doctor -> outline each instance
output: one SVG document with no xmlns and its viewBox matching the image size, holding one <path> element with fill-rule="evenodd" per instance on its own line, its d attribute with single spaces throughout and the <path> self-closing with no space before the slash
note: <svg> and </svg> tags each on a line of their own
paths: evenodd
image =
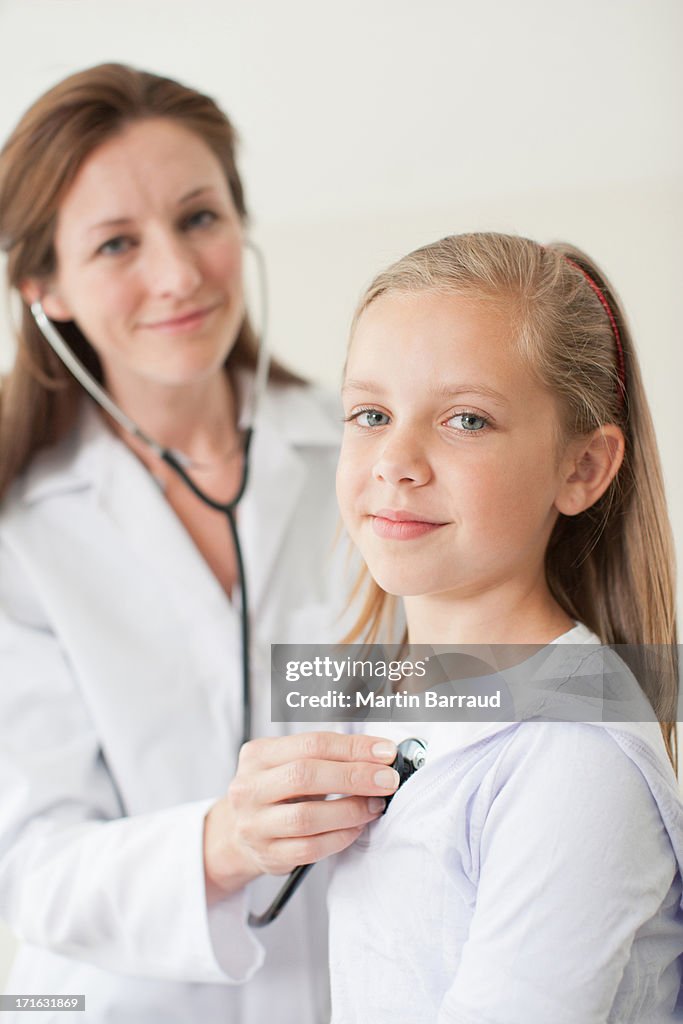
<svg viewBox="0 0 683 1024">
<path fill-rule="evenodd" d="M 231 501 L 242 475 L 241 411 L 256 361 L 256 343 L 245 313 L 242 278 L 245 208 L 231 125 L 211 100 L 175 82 L 119 65 L 103 65 L 70 77 L 45 94 L 25 115 L 0 154 L 0 231 L 10 286 L 23 296 L 17 363 L 0 392 L 0 912 L 23 940 L 6 991 L 18 993 L 86 994 L 87 1021 L 311 1024 L 327 1019 L 323 866 L 315 871 L 273 926 L 255 933 L 246 925 L 248 910 L 261 911 L 294 865 L 319 860 L 350 845 L 396 787 L 393 743 L 323 732 L 278 737 L 269 721 L 269 644 L 330 638 L 346 586 L 329 563 L 337 511 L 333 485 L 339 418 L 326 398 L 274 362 L 252 442 L 249 486 L 238 510 L 252 618 L 252 704 L 255 740 L 240 748 L 242 723 L 239 604 L 235 555 L 224 517 L 201 503 L 158 457 L 121 430 L 88 400 L 42 339 L 27 307 L 36 300 L 119 405 L 154 439 L 191 457 L 196 481 L 217 500 Z M 348 793 L 346 800 L 324 801 L 328 793 Z"/>
</svg>

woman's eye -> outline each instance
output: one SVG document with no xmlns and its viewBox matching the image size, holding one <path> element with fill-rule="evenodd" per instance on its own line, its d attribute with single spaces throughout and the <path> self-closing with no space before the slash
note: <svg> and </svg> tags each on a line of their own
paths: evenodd
<svg viewBox="0 0 683 1024">
<path fill-rule="evenodd" d="M 202 227 L 212 224 L 217 220 L 217 216 L 213 211 L 206 209 L 195 212 L 189 216 L 184 223 L 185 227 L 189 228 Z"/>
<path fill-rule="evenodd" d="M 126 236 L 117 236 L 106 241 L 98 248 L 97 252 L 106 255 L 118 255 L 128 251 L 133 246 L 133 240 Z"/>
<path fill-rule="evenodd" d="M 470 412 L 463 412 L 455 415 L 447 421 L 448 425 L 453 425 L 456 421 L 460 421 L 460 426 L 456 426 L 456 429 L 462 432 L 467 432 L 474 433 L 479 432 L 489 425 L 489 421 L 486 418 Z"/>
<path fill-rule="evenodd" d="M 355 421 L 357 425 L 365 428 L 386 425 L 389 421 L 388 415 L 377 410 L 371 409 L 366 409 L 352 415 L 349 419 Z"/>
</svg>

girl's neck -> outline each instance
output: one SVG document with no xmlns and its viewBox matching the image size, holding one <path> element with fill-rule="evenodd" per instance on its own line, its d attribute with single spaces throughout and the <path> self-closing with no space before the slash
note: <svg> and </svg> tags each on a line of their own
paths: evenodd
<svg viewBox="0 0 683 1024">
<path fill-rule="evenodd" d="M 459 596 L 448 593 L 404 598 L 410 643 L 435 645 L 486 644 L 547 644 L 575 626 L 575 622 L 554 600 L 544 579 L 540 584 L 532 587 L 511 581 L 476 595 Z"/>
</svg>

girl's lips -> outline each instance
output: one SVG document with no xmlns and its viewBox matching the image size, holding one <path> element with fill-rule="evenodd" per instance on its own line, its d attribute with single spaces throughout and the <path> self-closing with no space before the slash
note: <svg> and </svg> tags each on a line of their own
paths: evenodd
<svg viewBox="0 0 683 1024">
<path fill-rule="evenodd" d="M 387 518 L 375 514 L 372 518 L 372 527 L 375 534 L 384 539 L 405 540 L 414 539 L 435 531 L 447 524 L 418 520 Z"/>
</svg>

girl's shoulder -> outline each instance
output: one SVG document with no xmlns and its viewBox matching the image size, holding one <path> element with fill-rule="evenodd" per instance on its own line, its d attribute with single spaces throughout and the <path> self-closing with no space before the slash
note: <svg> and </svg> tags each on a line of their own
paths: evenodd
<svg viewBox="0 0 683 1024">
<path fill-rule="evenodd" d="M 664 858 L 666 873 L 676 865 L 683 875 L 683 808 L 677 782 L 661 742 L 662 748 L 615 724 L 547 721 L 520 722 L 491 741 L 485 772 L 479 776 L 476 798 L 476 832 L 506 820 L 506 829 L 524 830 L 538 824 L 560 836 L 568 828 L 590 831 L 592 837 L 608 844 L 641 843 L 651 852 L 655 847 Z"/>
<path fill-rule="evenodd" d="M 659 766 L 647 756 L 640 758 L 636 747 L 625 749 L 618 728 L 591 722 L 530 720 L 516 723 L 501 740 L 495 761 L 495 791 L 507 785 L 529 785 L 531 778 L 538 796 L 546 791 L 549 802 L 564 791 L 571 792 L 571 800 L 579 801 L 596 787 L 616 804 L 627 803 L 636 793 L 644 793 L 650 789 L 647 778 L 646 762 Z"/>
</svg>

